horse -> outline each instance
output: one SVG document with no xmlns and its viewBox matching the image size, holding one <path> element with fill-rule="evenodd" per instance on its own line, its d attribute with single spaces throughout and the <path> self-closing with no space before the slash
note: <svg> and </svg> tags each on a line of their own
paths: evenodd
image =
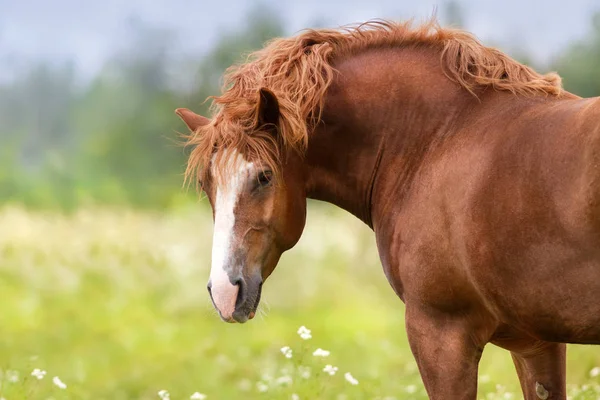
<svg viewBox="0 0 600 400">
<path fill-rule="evenodd" d="M 478 364 L 485 345 L 491 343 L 511 352 L 525 399 L 566 399 L 566 343 L 600 344 L 600 98 L 581 98 L 563 89 L 558 73 L 541 74 L 498 50 L 483 45 L 474 35 L 459 29 L 441 27 L 434 19 L 420 24 L 379 20 L 333 29 L 305 30 L 292 37 L 275 39 L 226 71 L 221 95 L 213 97 L 210 119 L 183 108 L 175 110 L 189 129 L 183 144 L 191 146 L 186 171 L 187 183 L 197 182 L 212 206 L 215 225 L 208 292 L 223 321 L 243 323 L 255 316 L 263 284 L 276 266 L 281 255 L 299 240 L 305 223 L 307 198 L 333 203 L 359 218 L 374 231 L 379 256 L 388 282 L 404 304 L 407 336 L 429 398 L 476 400 Z"/>
</svg>

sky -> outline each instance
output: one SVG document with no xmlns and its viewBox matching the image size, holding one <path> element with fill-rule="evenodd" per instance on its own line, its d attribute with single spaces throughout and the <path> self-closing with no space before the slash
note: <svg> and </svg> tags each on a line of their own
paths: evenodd
<svg viewBox="0 0 600 400">
<path fill-rule="evenodd" d="M 431 15 L 436 6 L 441 9 L 441 0 L 408 1 L 404 0 L 299 0 L 265 0 L 261 2 L 244 0 L 63 0 L 0 0 L 0 60 L 14 68 L 20 66 L 11 62 L 29 63 L 39 59 L 55 61 L 73 60 L 78 71 L 83 75 L 92 76 L 100 69 L 107 58 L 123 45 L 130 19 L 134 17 L 148 24 L 172 30 L 176 33 L 178 49 L 182 54 L 201 54 L 209 49 L 221 33 L 233 30 L 243 22 L 250 8 L 262 5 L 275 10 L 283 18 L 288 35 L 319 21 L 331 27 L 363 21 L 373 18 L 400 19 L 415 18 L 421 20 Z M 600 11 L 600 2 L 596 0 L 463 0 L 459 1 L 465 15 L 465 28 L 476 34 L 485 44 L 498 46 L 506 51 L 524 50 L 538 63 L 547 64 L 568 44 L 584 36 L 589 29 L 591 16 L 594 11 Z"/>
</svg>

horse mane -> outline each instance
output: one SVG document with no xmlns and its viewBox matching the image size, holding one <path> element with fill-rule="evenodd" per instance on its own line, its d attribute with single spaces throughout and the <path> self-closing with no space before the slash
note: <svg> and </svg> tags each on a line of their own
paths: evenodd
<svg viewBox="0 0 600 400">
<path fill-rule="evenodd" d="M 186 136 L 185 144 L 194 147 L 190 154 L 185 174 L 188 182 L 196 176 L 202 177 L 205 168 L 211 161 L 220 167 L 215 169 L 219 175 L 225 174 L 229 163 L 222 160 L 229 152 L 217 151 L 227 147 L 233 147 L 243 152 L 247 159 L 257 160 L 268 166 L 278 175 L 280 168 L 280 148 L 294 149 L 302 155 L 307 146 L 309 134 L 320 120 L 325 94 L 334 77 L 333 61 L 368 49 L 398 47 L 428 47 L 440 50 L 441 65 L 447 77 L 474 95 L 478 89 L 488 87 L 525 96 L 560 96 L 562 92 L 561 79 L 556 73 L 540 74 L 496 49 L 484 46 L 470 33 L 457 29 L 443 28 L 433 19 L 415 28 L 410 21 L 399 23 L 377 20 L 338 29 L 306 30 L 294 37 L 273 39 L 262 49 L 249 54 L 247 62 L 230 67 L 226 72 L 221 96 L 213 96 L 211 123 Z M 267 130 L 256 126 L 259 89 L 264 87 L 272 91 L 279 101 L 280 117 L 277 136 Z"/>
</svg>

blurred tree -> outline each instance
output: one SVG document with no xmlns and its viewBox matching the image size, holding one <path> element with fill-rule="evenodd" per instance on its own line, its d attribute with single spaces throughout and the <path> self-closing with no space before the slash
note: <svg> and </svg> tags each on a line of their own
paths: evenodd
<svg viewBox="0 0 600 400">
<path fill-rule="evenodd" d="M 600 96 L 600 12 L 596 12 L 592 17 L 591 30 L 590 34 L 581 40 L 573 44 L 558 58 L 553 67 L 563 77 L 564 83 L 566 89 L 581 96 L 587 97 Z"/>
<path fill-rule="evenodd" d="M 70 150 L 70 138 L 74 134 L 69 125 L 69 113 L 76 101 L 75 76 L 73 64 L 53 65 L 45 63 L 36 63 L 33 67 L 21 71 L 15 80 L 0 87 L 0 137 L 3 143 L 0 160 L 0 167 L 3 171 L 0 175 L 0 199 L 22 200 L 28 203 L 34 202 L 35 195 L 31 189 L 35 182 L 39 183 L 40 192 L 47 192 L 51 181 L 56 185 L 56 202 L 61 203 L 65 198 L 66 192 L 57 188 L 69 183 L 62 179 L 54 179 L 62 174 L 65 166 L 65 156 Z"/>
<path fill-rule="evenodd" d="M 172 46 L 173 37 L 169 32 L 144 25 L 136 21 L 131 24 L 132 32 L 130 44 L 121 52 L 111 59 L 101 74 L 91 85 L 73 112 L 73 122 L 80 135 L 78 156 L 75 161 L 82 166 L 77 177 L 80 187 L 102 201 L 109 201 L 112 196 L 119 200 L 138 205 L 149 205 L 168 202 L 169 192 L 177 186 L 172 185 L 165 191 L 169 178 L 177 181 L 183 160 L 181 153 L 168 148 L 169 142 L 165 137 L 173 128 L 175 121 L 171 115 L 175 105 L 175 95 L 168 86 L 168 76 L 169 60 L 174 59 L 169 50 Z"/>
<path fill-rule="evenodd" d="M 169 31 L 147 25 L 135 19 L 130 20 L 130 29 L 122 49 L 113 56 L 95 79 L 82 87 L 77 85 L 73 64 L 53 65 L 42 62 L 27 70 L 17 71 L 17 78 L 0 86 L 0 136 L 3 144 L 0 148 L 0 201 L 18 201 L 29 205 L 72 208 L 83 202 L 115 203 L 162 208 L 185 195 L 181 188 L 185 154 L 176 142 L 176 130 L 184 130 L 173 112 L 175 108 L 184 106 L 193 107 L 208 96 L 218 93 L 220 77 L 226 68 L 241 59 L 241 54 L 261 47 L 267 39 L 283 34 L 282 22 L 264 6 L 253 9 L 246 18 L 247 23 L 238 31 L 222 35 L 211 51 L 201 59 L 192 60 L 200 78 L 191 89 L 182 90 L 174 83 L 173 72 L 184 63 L 171 52 L 176 37 Z"/>
<path fill-rule="evenodd" d="M 228 66 L 244 60 L 242 55 L 262 47 L 267 40 L 285 33 L 282 20 L 265 6 L 258 6 L 249 13 L 240 29 L 221 35 L 215 46 L 203 57 L 187 60 L 178 59 L 171 50 L 176 39 L 171 32 L 132 20 L 129 34 L 122 49 L 111 58 L 96 78 L 84 85 L 78 85 L 74 65 L 39 63 L 30 68 L 15 68 L 16 79 L 0 82 L 0 201 L 20 201 L 32 206 L 75 207 L 85 201 L 155 207 L 164 207 L 185 196 L 181 188 L 185 153 L 176 143 L 176 132 L 185 130 L 173 113 L 176 107 L 188 107 L 206 114 L 208 103 L 200 106 L 208 96 L 220 93 L 222 74 Z M 584 96 L 600 95 L 600 12 L 594 16 L 590 35 L 570 47 L 557 60 L 554 66 L 564 78 L 567 89 Z M 464 13 L 458 0 L 444 2 L 443 15 L 446 24 L 465 26 Z M 191 69 L 196 78 L 185 86 L 176 82 L 176 74 L 183 66 Z M 523 53 L 518 58 L 528 60 L 527 54 Z"/>
<path fill-rule="evenodd" d="M 46 159 L 45 154 L 51 151 L 60 149 L 68 145 L 68 138 L 73 134 L 69 130 L 69 111 L 75 101 L 75 76 L 73 66 L 69 64 L 56 66 L 40 63 L 23 72 L 21 76 L 10 84 L 0 88 L 0 119 L 3 123 L 0 127 L 0 136 L 11 141 L 17 140 L 20 144 L 18 154 L 18 158 L 24 168 L 29 169 L 39 168 Z"/>
<path fill-rule="evenodd" d="M 187 100 L 196 103 L 203 103 L 208 96 L 220 93 L 222 82 L 222 75 L 228 67 L 236 63 L 243 62 L 250 52 L 261 48 L 270 39 L 284 35 L 283 23 L 279 17 L 265 5 L 259 5 L 251 9 L 245 19 L 246 23 L 238 30 L 222 34 L 217 44 L 203 59 L 199 64 L 196 82 L 198 88 Z M 204 104 L 205 111 L 209 104 Z"/>
</svg>

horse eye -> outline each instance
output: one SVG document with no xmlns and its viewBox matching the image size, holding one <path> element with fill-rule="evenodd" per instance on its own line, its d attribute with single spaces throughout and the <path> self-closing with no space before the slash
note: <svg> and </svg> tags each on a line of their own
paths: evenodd
<svg viewBox="0 0 600 400">
<path fill-rule="evenodd" d="M 261 172 L 260 172 L 258 176 L 258 181 L 261 187 L 262 186 L 266 186 L 270 184 L 272 179 L 273 174 L 271 170 L 266 170 Z"/>
</svg>

